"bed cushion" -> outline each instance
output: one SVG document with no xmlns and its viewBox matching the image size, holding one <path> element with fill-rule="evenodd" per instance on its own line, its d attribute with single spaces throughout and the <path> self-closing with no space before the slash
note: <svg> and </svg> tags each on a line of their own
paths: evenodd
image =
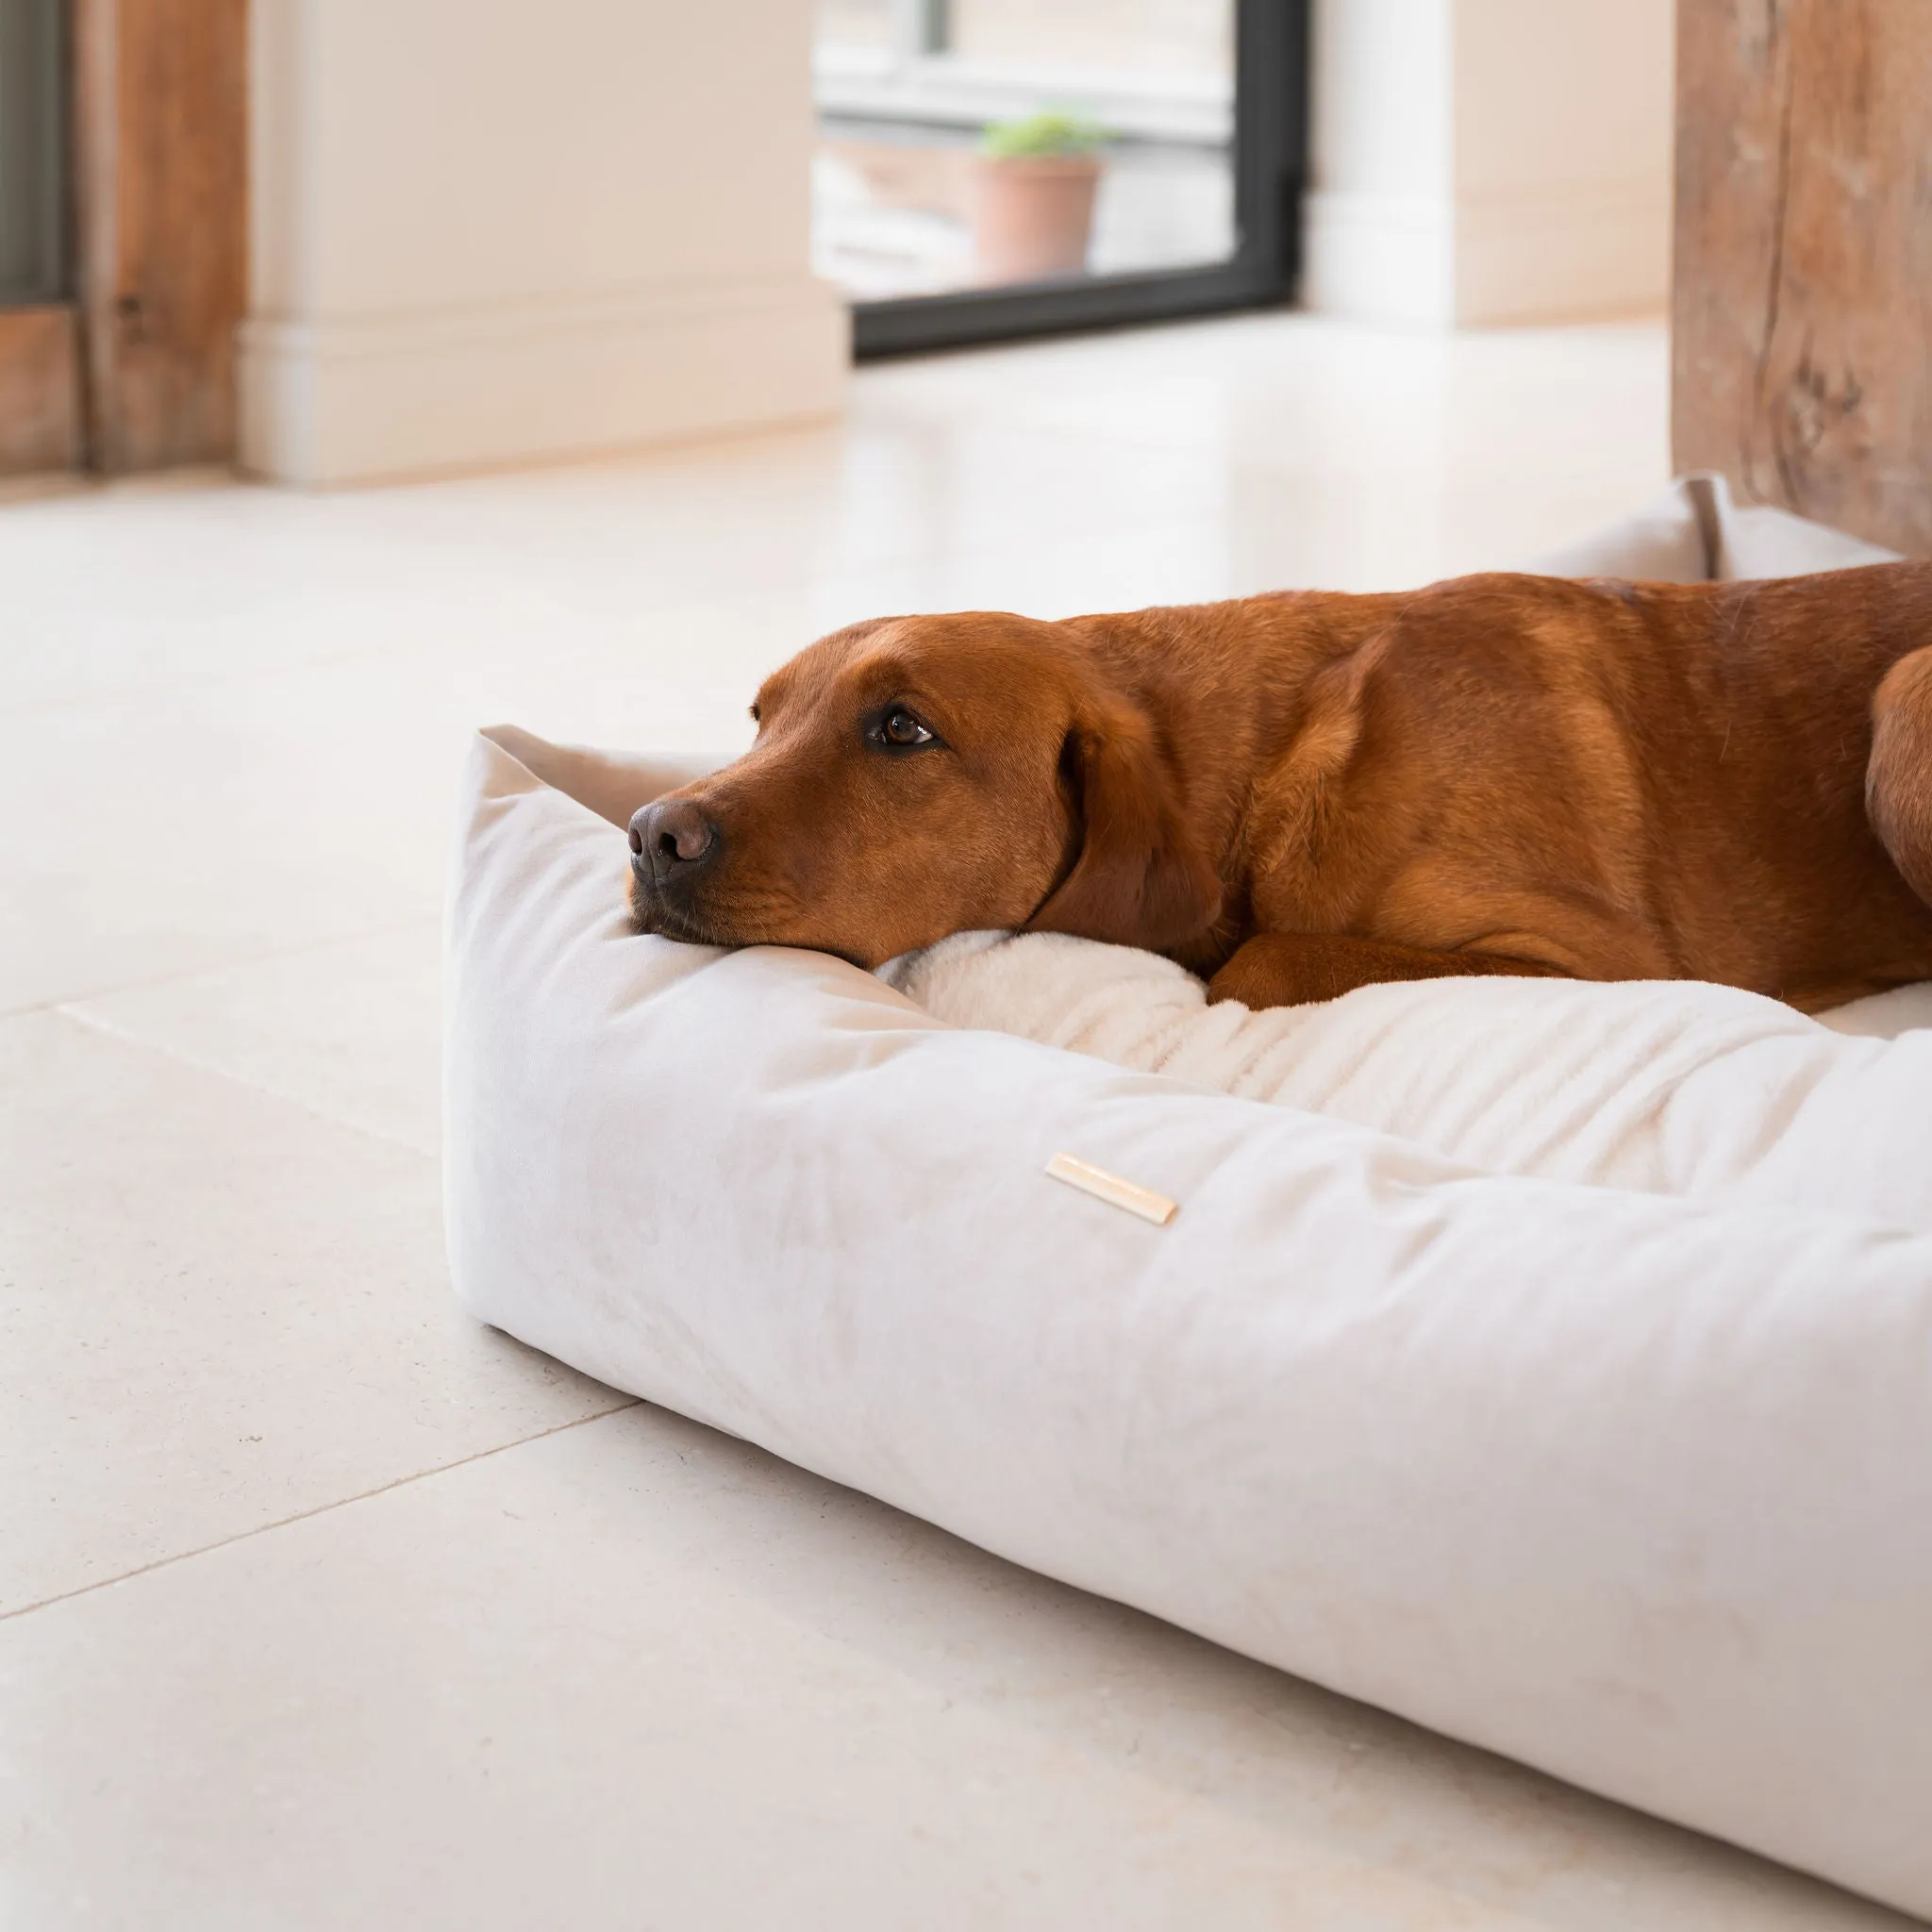
<svg viewBox="0 0 1932 1932">
<path fill-rule="evenodd" d="M 477 739 L 461 805 L 448 917 L 445 1188 L 453 1281 L 471 1311 L 587 1372 L 908 1509 L 1021 1563 L 1142 1608 L 1318 1682 L 1918 1911 L 1932 1911 L 1932 1243 L 1906 1204 L 1673 1191 L 1679 1174 L 1509 1173 L 1353 1119 L 1217 1092 L 1001 1032 L 949 1025 L 874 976 L 824 956 L 765 947 L 725 953 L 633 934 L 623 903 L 627 812 L 696 768 L 570 752 L 504 728 Z M 1770 1028 L 1771 1056 L 1693 1118 L 1776 1124 L 1845 1067 L 1862 1083 L 1901 1046 L 1807 1030 L 1794 1060 Z M 1064 1150 L 1181 1204 L 1161 1228 L 1058 1184 L 1043 1169 Z M 1924 1142 L 1925 1105 L 1890 1091 L 1856 1106 Z"/>
<path fill-rule="evenodd" d="M 1932 1234 L 1932 1132 L 1910 1127 L 1932 1101 L 1932 985 L 1903 989 L 1813 1020 L 1776 1001 L 1724 987 L 1686 981 L 1593 984 L 1559 979 L 1473 978 L 1368 986 L 1332 1002 L 1254 1012 L 1232 1001 L 1209 1008 L 1202 981 L 1171 961 L 1144 952 L 1052 934 L 971 933 L 886 965 L 880 975 L 928 1012 L 956 1025 L 1005 1031 L 1212 1091 L 1322 1113 L 1417 1141 L 1460 1162 L 1491 1171 L 1725 1203 L 1822 1208 Z"/>
</svg>

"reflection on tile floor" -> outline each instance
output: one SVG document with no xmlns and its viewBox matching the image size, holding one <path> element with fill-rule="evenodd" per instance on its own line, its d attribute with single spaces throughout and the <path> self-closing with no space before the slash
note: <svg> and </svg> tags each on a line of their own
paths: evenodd
<svg viewBox="0 0 1932 1932">
<path fill-rule="evenodd" d="M 998 605 L 1047 615 L 1294 585 L 1386 586 L 1520 558 L 1624 512 L 1664 476 L 1665 339 L 1651 325 L 1426 339 L 1271 316 L 881 367 L 861 374 L 846 424 L 541 472 L 331 496 L 283 495 L 202 476 L 1 504 L 0 838 L 0 1923 L 11 1927 L 742 1925 L 1878 1928 L 1889 1915 L 1337 1700 L 1007 1565 L 677 1419 L 634 1407 L 463 1321 L 445 1292 L 438 1190 L 436 924 L 453 779 L 472 726 L 501 717 L 591 742 L 730 750 L 758 675 L 822 628 L 883 609 Z"/>
</svg>

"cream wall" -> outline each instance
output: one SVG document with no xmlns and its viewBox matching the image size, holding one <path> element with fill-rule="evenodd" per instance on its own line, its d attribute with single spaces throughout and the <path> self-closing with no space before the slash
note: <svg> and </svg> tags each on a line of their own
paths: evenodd
<svg viewBox="0 0 1932 1932">
<path fill-rule="evenodd" d="M 1659 308 L 1669 292 L 1674 0 L 1318 0 L 1315 22 L 1314 189 L 1308 201 L 1304 296 L 1310 308 L 1369 319 L 1439 325 L 1521 321 Z"/>
<path fill-rule="evenodd" d="M 823 414 L 837 408 L 848 352 L 843 306 L 809 275 L 809 8 L 800 0 L 255 0 L 253 22 L 253 291 L 242 341 L 243 464 L 283 481 L 327 483 L 468 464 L 507 462 Z"/>
</svg>

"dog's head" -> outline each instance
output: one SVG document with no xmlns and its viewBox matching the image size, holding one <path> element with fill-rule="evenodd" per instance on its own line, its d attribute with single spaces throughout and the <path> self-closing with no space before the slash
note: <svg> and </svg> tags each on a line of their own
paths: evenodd
<svg viewBox="0 0 1932 1932">
<path fill-rule="evenodd" d="M 1158 949 L 1174 947 L 1209 927 L 1220 911 L 1221 883 L 1192 827 L 1148 701 L 1126 691 L 1079 624 L 1044 624 L 1001 613 L 878 619 L 816 641 L 766 680 L 752 709 L 759 733 L 754 748 L 730 767 L 641 808 L 631 821 L 632 905 L 642 929 L 706 943 L 782 943 L 833 952 L 868 967 L 965 929 L 1035 927 Z"/>
</svg>

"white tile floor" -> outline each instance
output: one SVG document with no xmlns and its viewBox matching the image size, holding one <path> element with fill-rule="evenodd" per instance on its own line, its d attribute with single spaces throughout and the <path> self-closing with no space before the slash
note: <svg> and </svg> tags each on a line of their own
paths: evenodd
<svg viewBox="0 0 1932 1932">
<path fill-rule="evenodd" d="M 8 1928 L 713 1927 L 1879 1928 L 1890 1915 L 1315 1691 L 1137 1616 L 1042 1581 L 675 1417 L 632 1406 L 459 1317 L 442 1277 L 438 1201 L 436 919 L 451 780 L 472 724 L 507 716 L 549 734 L 644 746 L 734 745 L 756 675 L 823 627 L 877 609 L 994 603 L 1047 614 L 1305 583 L 1385 585 L 1520 558 L 1623 512 L 1664 476 L 1665 342 L 1651 325 L 1413 340 L 1273 317 L 886 367 L 859 376 L 846 425 L 589 466 L 333 497 L 281 495 L 202 478 L 9 502 L 0 532 L 0 1924 Z"/>
</svg>

